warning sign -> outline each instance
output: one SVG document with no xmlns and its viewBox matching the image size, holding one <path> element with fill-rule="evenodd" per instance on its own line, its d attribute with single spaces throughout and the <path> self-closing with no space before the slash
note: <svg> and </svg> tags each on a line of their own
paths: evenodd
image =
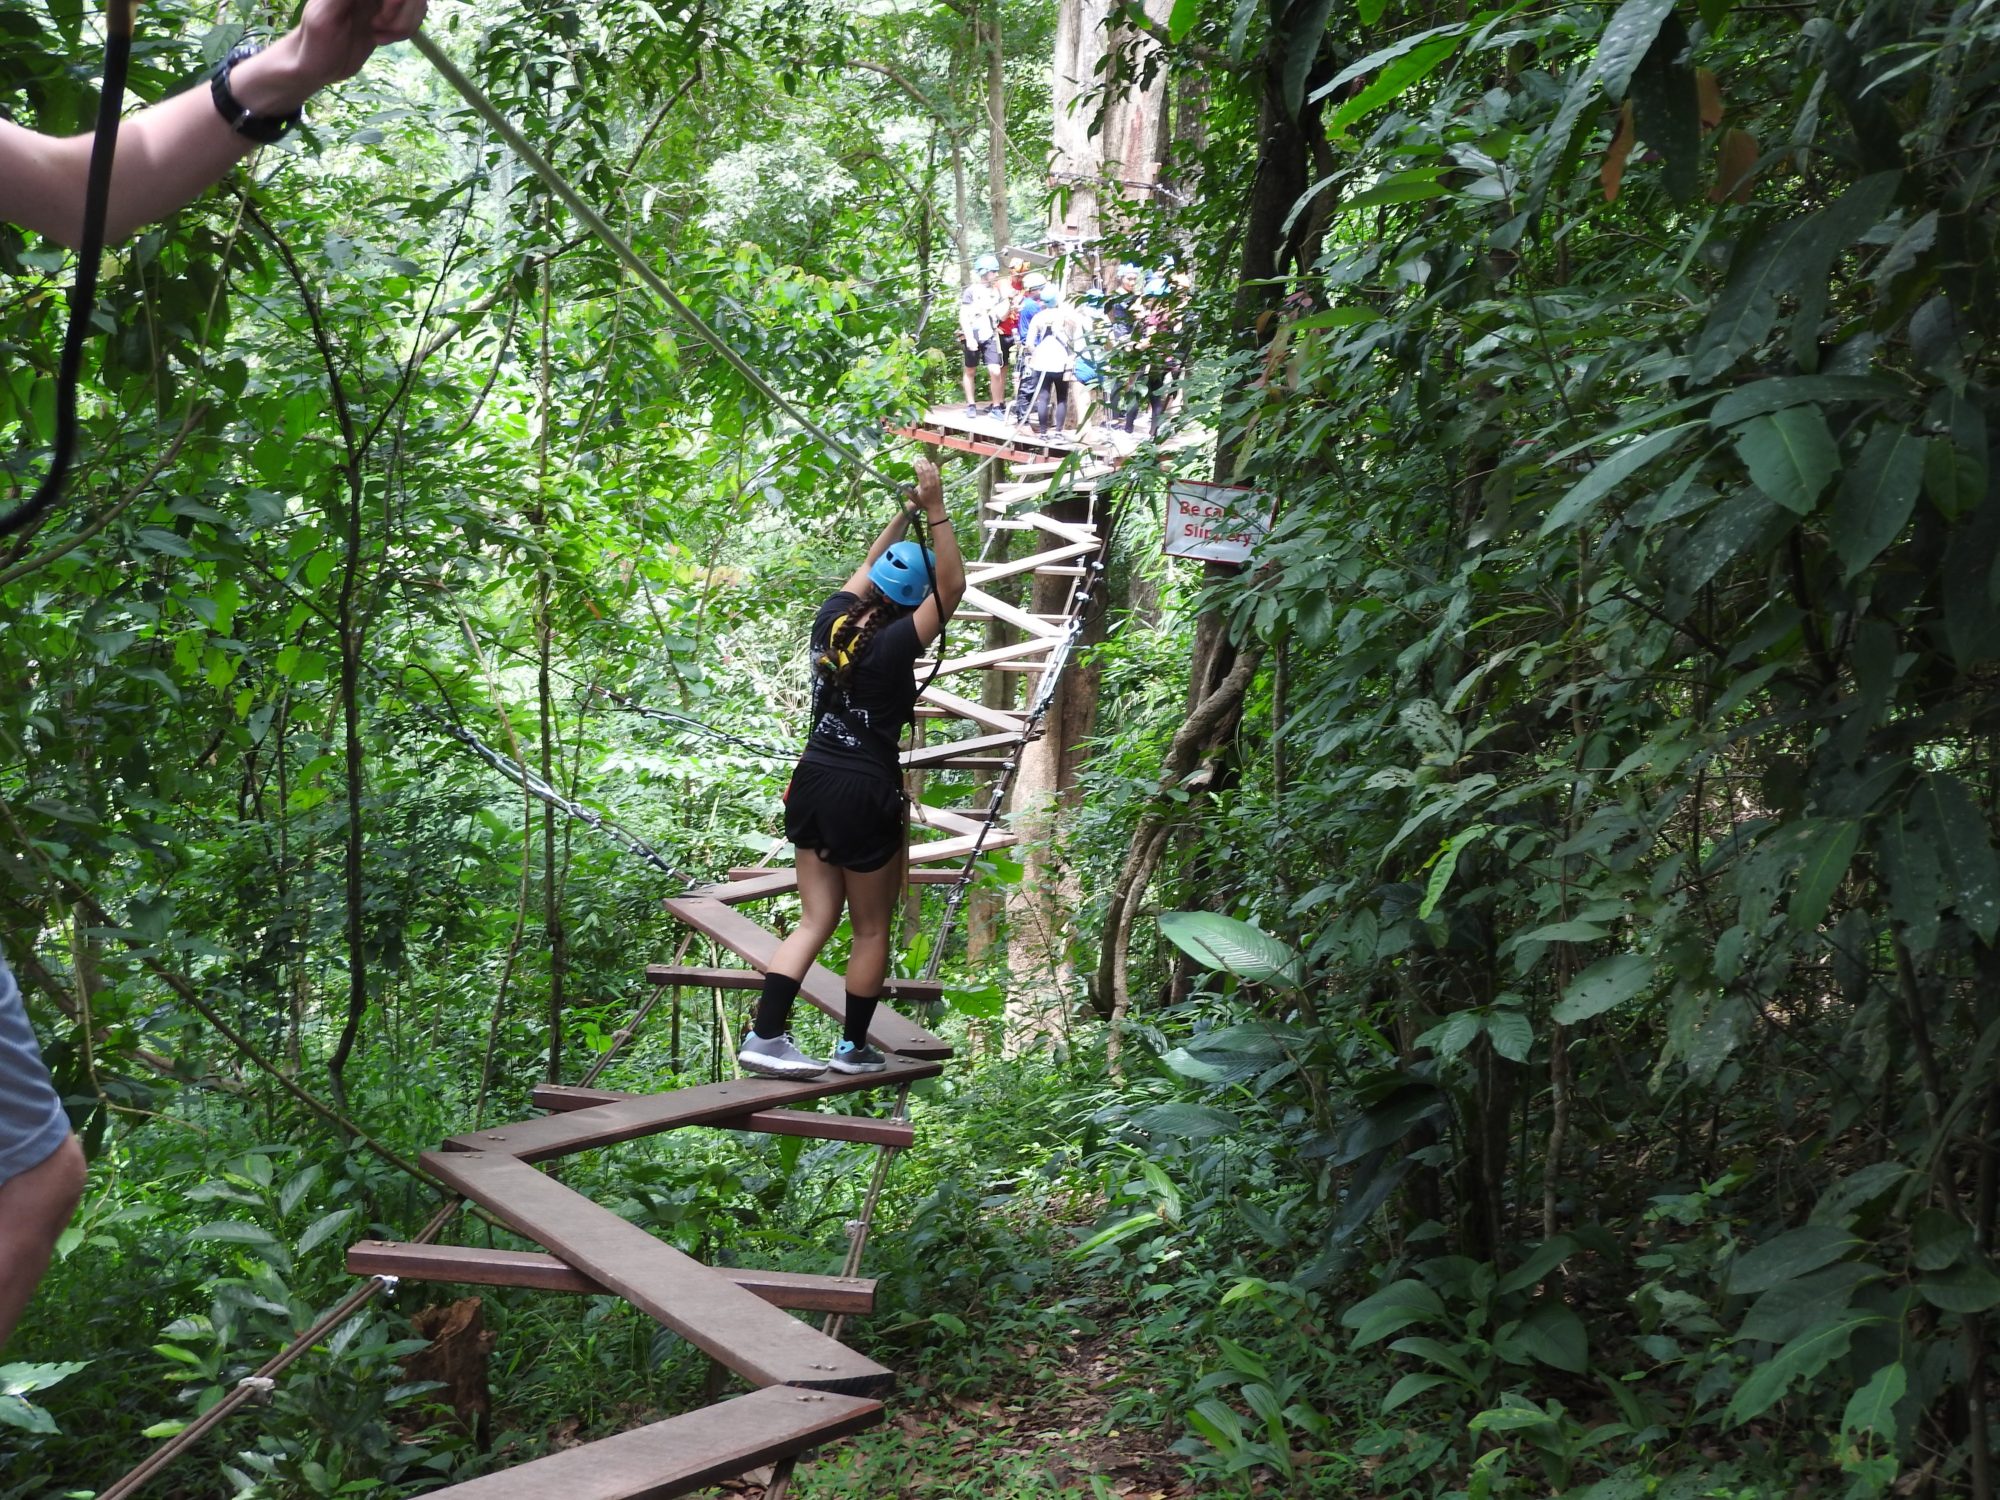
<svg viewBox="0 0 2000 1500">
<path fill-rule="evenodd" d="M 1271 518 L 1271 504 L 1257 490 L 1182 479 L 1170 484 L 1166 505 L 1164 552 L 1171 556 L 1240 564 L 1247 561 L 1255 545 L 1267 534 Z"/>
</svg>

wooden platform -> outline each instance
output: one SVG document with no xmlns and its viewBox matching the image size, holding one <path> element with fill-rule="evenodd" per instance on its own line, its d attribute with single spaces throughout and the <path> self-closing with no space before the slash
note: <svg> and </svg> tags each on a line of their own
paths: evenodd
<svg viewBox="0 0 2000 1500">
<path fill-rule="evenodd" d="M 666 1500 L 725 1480 L 820 1444 L 860 1432 L 880 1422 L 884 1410 L 879 1401 L 780 1387 L 756 1392 L 432 1493 L 455 1500 Z"/>
<path fill-rule="evenodd" d="M 859 1395 L 880 1394 L 893 1384 L 893 1372 L 841 1345 L 562 1183 L 556 1182 L 516 1156 L 495 1151 L 425 1153 L 420 1161 L 426 1170 L 609 1291 L 614 1292 L 753 1384 L 794 1386 Z"/>
<path fill-rule="evenodd" d="M 528 1288 L 553 1292 L 604 1294 L 611 1289 L 551 1254 L 486 1248 L 362 1240 L 349 1248 L 345 1267 L 352 1275 L 393 1277 L 414 1281 Z M 871 1279 L 835 1277 L 717 1266 L 715 1273 L 779 1308 L 861 1315 L 874 1311 L 875 1282 Z"/>
<path fill-rule="evenodd" d="M 742 892 L 744 884 L 719 888 L 715 893 L 668 899 L 662 904 L 669 913 L 761 971 L 766 969 L 780 942 L 776 936 L 733 910 L 721 897 L 724 891 Z M 870 1042 L 880 1050 L 911 1058 L 944 1058 L 953 1055 L 951 1045 L 884 1006 L 878 1007 L 869 1032 Z M 837 1020 L 845 1017 L 845 991 L 843 979 L 815 963 L 802 981 L 801 996 Z M 733 899 L 751 899 L 745 893 Z"/>
</svg>

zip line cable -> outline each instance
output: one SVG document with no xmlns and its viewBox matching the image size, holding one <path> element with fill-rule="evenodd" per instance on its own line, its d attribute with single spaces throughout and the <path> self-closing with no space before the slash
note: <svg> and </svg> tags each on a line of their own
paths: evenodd
<svg viewBox="0 0 2000 1500">
<path fill-rule="evenodd" d="M 102 86 L 87 176 L 82 231 L 78 252 L 76 278 L 69 296 L 69 316 L 57 374 L 54 448 L 48 470 L 32 498 L 0 517 L 0 536 L 10 535 L 33 524 L 52 508 L 62 494 L 78 441 L 77 391 L 85 342 L 90 334 L 105 237 L 111 178 L 133 37 L 134 0 L 108 0 Z"/>
<path fill-rule="evenodd" d="M 605 246 L 763 396 L 806 431 L 868 475 L 896 490 L 903 488 L 877 469 L 866 456 L 813 420 L 781 394 L 659 276 L 601 216 L 584 201 L 546 159 L 425 32 L 418 31 L 410 41 L 464 101 L 494 129 L 521 160 Z"/>
</svg>

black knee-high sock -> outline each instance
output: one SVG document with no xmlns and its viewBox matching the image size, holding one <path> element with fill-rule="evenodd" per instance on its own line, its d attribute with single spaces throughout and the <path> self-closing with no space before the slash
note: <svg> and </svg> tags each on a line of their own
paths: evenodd
<svg viewBox="0 0 2000 1500">
<path fill-rule="evenodd" d="M 866 1045 L 868 1032 L 880 996 L 859 996 L 850 991 L 846 993 L 846 1006 L 843 1034 L 844 1039 L 858 1047 Z"/>
<path fill-rule="evenodd" d="M 801 980 L 775 972 L 767 972 L 753 1022 L 755 1035 L 767 1040 L 774 1039 L 784 1034 L 792 1007 L 800 988 Z"/>
</svg>

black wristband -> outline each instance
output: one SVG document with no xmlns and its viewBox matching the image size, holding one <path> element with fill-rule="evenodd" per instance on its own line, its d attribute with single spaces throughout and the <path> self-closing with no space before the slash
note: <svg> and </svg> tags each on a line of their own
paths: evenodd
<svg viewBox="0 0 2000 1500">
<path fill-rule="evenodd" d="M 244 43 L 231 50 L 214 69 L 211 76 L 211 95 L 219 114 L 230 129 L 249 140 L 262 144 L 276 143 L 302 121 L 302 110 L 295 110 L 286 115 L 276 117 L 259 115 L 244 107 L 236 98 L 230 86 L 230 75 L 236 64 L 263 51 L 261 44 Z"/>
</svg>

